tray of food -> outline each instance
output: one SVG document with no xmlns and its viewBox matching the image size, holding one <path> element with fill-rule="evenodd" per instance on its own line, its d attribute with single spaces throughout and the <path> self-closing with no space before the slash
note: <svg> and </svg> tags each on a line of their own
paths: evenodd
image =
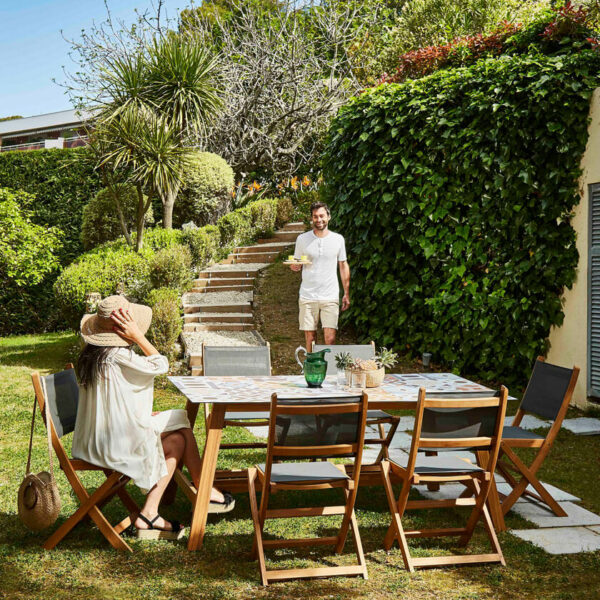
<svg viewBox="0 0 600 600">
<path fill-rule="evenodd" d="M 308 256 L 304 255 L 303 254 L 300 258 L 296 258 L 292 255 L 289 255 L 287 260 L 284 261 L 284 264 L 289 265 L 312 265 L 312 261 L 308 260 Z"/>
</svg>

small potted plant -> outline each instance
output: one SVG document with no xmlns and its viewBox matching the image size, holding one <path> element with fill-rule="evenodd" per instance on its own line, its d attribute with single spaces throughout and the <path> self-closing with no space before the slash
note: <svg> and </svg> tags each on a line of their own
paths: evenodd
<svg viewBox="0 0 600 600">
<path fill-rule="evenodd" d="M 391 369 L 397 362 L 397 354 L 393 350 L 382 347 L 377 355 L 372 359 L 366 360 L 356 359 L 354 362 L 354 371 L 361 371 L 365 373 L 365 387 L 370 388 L 380 386 L 384 379 L 386 367 Z"/>
<path fill-rule="evenodd" d="M 350 370 L 353 364 L 353 360 L 351 354 L 347 352 L 341 352 L 334 356 L 335 361 L 337 370 L 337 384 L 340 386 L 345 384 L 350 385 L 350 381 L 349 379 L 351 371 Z"/>
</svg>

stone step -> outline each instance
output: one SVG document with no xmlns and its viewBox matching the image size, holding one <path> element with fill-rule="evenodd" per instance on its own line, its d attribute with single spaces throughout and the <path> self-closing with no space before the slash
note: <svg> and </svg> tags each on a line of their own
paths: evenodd
<svg viewBox="0 0 600 600">
<path fill-rule="evenodd" d="M 276 241 L 281 242 L 289 242 L 290 244 L 294 243 L 296 239 L 303 231 L 282 231 L 274 233 Z M 258 245 L 270 243 L 274 240 L 272 239 L 258 239 Z"/>
<path fill-rule="evenodd" d="M 185 323 L 182 329 L 186 332 L 211 331 L 249 331 L 255 328 L 252 323 L 238 323 L 216 322 L 211 324 L 199 323 Z"/>
<path fill-rule="evenodd" d="M 186 313 L 184 316 L 184 323 L 210 323 L 214 322 L 251 323 L 253 322 L 253 317 L 252 313 L 225 312 L 226 313 L 216 312 L 198 312 L 194 313 Z"/>
<path fill-rule="evenodd" d="M 191 369 L 191 375 L 194 376 L 200 376 L 204 373 L 203 372 L 202 366 L 192 366 Z"/>
<path fill-rule="evenodd" d="M 240 254 L 262 252 L 281 252 L 292 245 L 292 242 L 281 241 L 283 242 L 274 242 L 250 246 L 238 247 L 234 248 L 233 254 Z"/>
<path fill-rule="evenodd" d="M 229 292 L 253 292 L 254 286 L 252 285 L 233 285 L 229 286 L 212 287 L 200 288 L 195 287 L 188 291 L 192 293 L 206 293 Z"/>
<path fill-rule="evenodd" d="M 241 278 L 225 277 L 227 278 L 219 277 L 213 277 L 209 278 L 199 278 L 193 281 L 193 287 L 201 290 L 208 287 L 217 287 L 215 288 L 226 286 L 226 287 L 242 285 L 253 285 L 255 277 L 245 277 Z"/>
<path fill-rule="evenodd" d="M 252 313 L 252 308 L 250 303 L 237 303 L 233 304 L 184 304 L 184 313 L 187 314 L 200 312 L 205 313 Z"/>
<path fill-rule="evenodd" d="M 206 278 L 210 279 L 217 278 L 217 279 L 228 278 L 238 279 L 243 278 L 255 278 L 258 271 L 257 269 L 247 269 L 241 264 L 239 268 L 223 270 L 207 270 L 200 272 L 198 277 L 202 279 Z"/>
<path fill-rule="evenodd" d="M 302 222 L 294 222 L 284 225 L 284 226 L 280 231 L 293 231 L 304 232 L 306 229 L 306 225 Z"/>
<path fill-rule="evenodd" d="M 231 254 L 227 257 L 230 259 L 236 264 L 243 263 L 253 263 L 257 262 L 268 263 L 274 262 L 274 261 L 278 256 L 281 252 L 253 252 L 255 253 L 237 254 Z"/>
</svg>

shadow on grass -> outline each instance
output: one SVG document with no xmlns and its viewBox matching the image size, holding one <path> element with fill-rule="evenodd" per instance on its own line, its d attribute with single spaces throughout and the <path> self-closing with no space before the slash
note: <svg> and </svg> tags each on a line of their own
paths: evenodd
<svg viewBox="0 0 600 600">
<path fill-rule="evenodd" d="M 43 336 L 20 336 L 12 338 L 4 338 L 0 344 L 0 363 L 4 366 L 20 366 L 36 370 L 57 369 L 64 367 L 65 357 L 69 360 L 73 358 L 78 348 L 78 337 L 76 333 L 64 332 L 55 334 L 47 334 Z"/>
</svg>

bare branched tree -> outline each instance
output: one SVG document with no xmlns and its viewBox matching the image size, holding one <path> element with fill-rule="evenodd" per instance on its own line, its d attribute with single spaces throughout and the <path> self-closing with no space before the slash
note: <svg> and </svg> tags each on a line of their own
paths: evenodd
<svg viewBox="0 0 600 600">
<path fill-rule="evenodd" d="M 195 20 L 187 16 L 186 28 L 198 37 L 199 42 L 213 48 L 220 53 L 221 83 L 226 103 L 204 142 L 205 149 L 223 156 L 238 174 L 264 170 L 277 176 L 285 176 L 298 170 L 302 165 L 315 163 L 320 149 L 320 141 L 338 107 L 359 90 L 360 86 L 354 75 L 356 67 L 347 49 L 361 39 L 375 13 L 362 14 L 357 3 L 338 0 L 316 3 L 282 2 L 268 19 L 258 3 L 230 0 L 231 18 L 221 18 L 217 12 L 204 21 L 201 12 Z"/>
</svg>

